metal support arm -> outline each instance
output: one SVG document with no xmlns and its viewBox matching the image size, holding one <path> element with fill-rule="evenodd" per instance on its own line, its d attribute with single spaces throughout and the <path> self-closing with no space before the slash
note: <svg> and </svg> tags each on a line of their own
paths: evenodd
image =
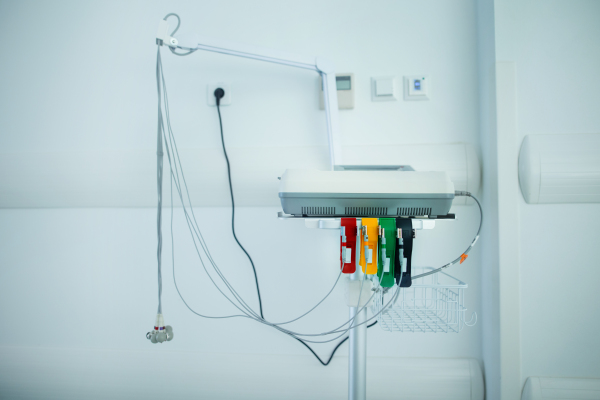
<svg viewBox="0 0 600 400">
<path fill-rule="evenodd" d="M 270 49 L 230 42 L 218 39 L 196 36 L 182 37 L 178 39 L 170 36 L 168 32 L 168 21 L 160 20 L 156 41 L 160 45 L 165 45 L 175 49 L 190 51 L 202 50 L 262 61 L 310 70 L 317 72 L 321 75 L 323 82 L 323 88 L 331 168 L 342 163 L 342 156 L 341 143 L 338 114 L 337 89 L 334 64 L 320 57 L 307 57 Z"/>
</svg>

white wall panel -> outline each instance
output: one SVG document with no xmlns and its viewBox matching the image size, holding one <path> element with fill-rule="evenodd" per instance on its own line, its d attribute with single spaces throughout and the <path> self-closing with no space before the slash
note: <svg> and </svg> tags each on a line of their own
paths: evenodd
<svg viewBox="0 0 600 400">
<path fill-rule="evenodd" d="M 547 203 L 600 203 L 600 134 L 567 134 L 565 135 L 529 135 L 524 138 L 521 147 L 519 158 L 519 180 L 522 194 L 526 202 L 530 204 Z"/>
</svg>

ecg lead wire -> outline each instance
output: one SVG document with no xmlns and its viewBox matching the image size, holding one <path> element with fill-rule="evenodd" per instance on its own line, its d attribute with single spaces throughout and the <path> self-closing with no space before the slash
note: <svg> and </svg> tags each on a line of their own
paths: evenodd
<svg viewBox="0 0 600 400">
<path fill-rule="evenodd" d="M 171 173 L 171 182 L 175 183 L 182 205 L 187 224 L 193 239 L 195 247 L 202 265 L 209 278 L 222 295 L 244 314 L 219 317 L 210 317 L 197 313 L 188 306 L 178 289 L 178 293 L 188 308 L 197 315 L 210 318 L 221 318 L 244 317 L 250 318 L 256 321 L 273 327 L 285 333 L 298 339 L 298 336 L 325 336 L 340 333 L 344 334 L 354 327 L 367 323 L 378 315 L 389 306 L 398 295 L 400 289 L 397 289 L 392 298 L 378 313 L 362 323 L 354 325 L 355 316 L 340 326 L 332 330 L 315 334 L 305 334 L 291 331 L 277 326 L 284 323 L 275 324 L 259 317 L 256 312 L 252 310 L 227 280 L 212 258 L 200 231 L 193 209 L 175 140 L 170 123 L 170 118 L 168 108 L 168 101 L 159 48 L 157 58 L 157 79 L 162 82 L 167 127 L 166 131 L 162 115 L 162 110 L 159 105 L 159 120 L 160 128 L 166 140 L 168 130 L 168 142 L 172 142 L 170 146 L 165 142 Z M 228 297 L 220 288 L 207 270 L 197 245 L 199 244 L 212 267 L 239 304 Z M 436 270 L 429 273 L 418 275 L 414 279 L 437 272 L 443 268 L 456 264 L 462 258 L 460 257 L 455 260 Z M 191 216 L 188 214 L 183 196 L 181 182 L 182 180 L 190 208 Z M 292 322 L 306 315 L 313 310 L 316 306 L 296 319 L 285 323 Z M 477 239 L 478 235 L 464 254 L 471 250 Z M 318 343 L 325 343 L 336 339 L 336 338 L 324 341 L 318 341 Z M 346 329 L 339 329 L 347 324 L 351 325 Z M 365 309 L 366 305 L 361 308 L 359 312 Z M 458 193 L 456 195 L 467 195 Z M 361 296 L 362 294 L 362 283 L 361 285 Z M 372 295 L 367 303 L 372 299 Z M 480 207 L 479 202 L 475 199 Z"/>
</svg>

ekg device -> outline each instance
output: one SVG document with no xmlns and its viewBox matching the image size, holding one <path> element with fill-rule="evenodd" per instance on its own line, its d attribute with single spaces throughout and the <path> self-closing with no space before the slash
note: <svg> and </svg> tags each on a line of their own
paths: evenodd
<svg viewBox="0 0 600 400">
<path fill-rule="evenodd" d="M 284 213 L 301 217 L 321 216 L 352 217 L 419 216 L 439 217 L 448 215 L 455 193 L 454 185 L 446 172 L 432 172 L 397 170 L 345 170 L 331 171 L 287 169 L 281 177 L 279 195 Z"/>
</svg>

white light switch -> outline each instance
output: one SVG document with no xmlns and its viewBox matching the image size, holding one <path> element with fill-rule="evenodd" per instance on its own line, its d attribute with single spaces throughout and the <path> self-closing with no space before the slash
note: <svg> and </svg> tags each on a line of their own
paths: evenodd
<svg viewBox="0 0 600 400">
<path fill-rule="evenodd" d="M 395 79 L 392 75 L 387 77 L 380 77 L 372 78 L 372 101 L 392 101 L 397 100 L 396 93 L 396 88 Z"/>
<path fill-rule="evenodd" d="M 381 79 L 376 81 L 376 95 L 379 96 L 391 96 L 394 94 L 393 91 L 393 79 Z"/>
<path fill-rule="evenodd" d="M 429 77 L 425 75 L 418 75 L 414 76 L 404 76 L 404 100 L 429 100 L 430 94 L 431 81 Z"/>
</svg>

